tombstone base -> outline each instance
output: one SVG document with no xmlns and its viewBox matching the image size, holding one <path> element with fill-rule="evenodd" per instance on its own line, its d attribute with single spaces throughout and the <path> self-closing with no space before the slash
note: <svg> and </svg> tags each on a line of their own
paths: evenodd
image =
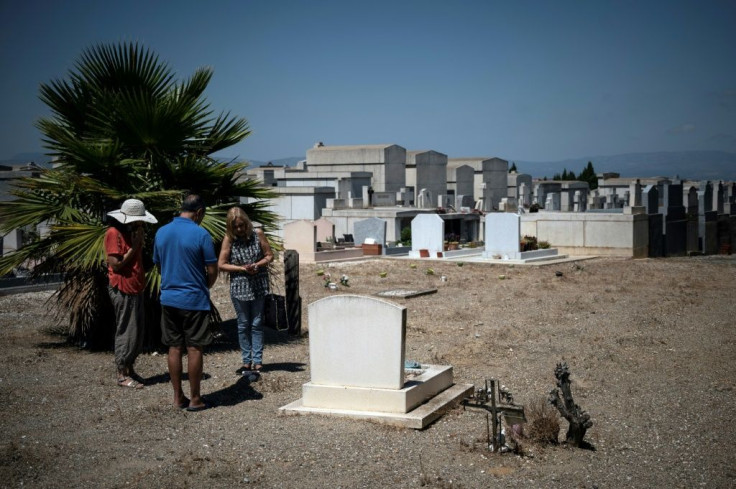
<svg viewBox="0 0 736 489">
<path fill-rule="evenodd" d="M 403 389 L 382 389 L 359 387 L 317 385 L 311 383 L 303 384 L 303 398 L 279 409 L 288 413 L 314 413 L 350 417 L 421 430 L 442 415 L 446 407 L 472 394 L 473 386 L 469 384 L 453 384 L 452 366 L 425 365 L 423 373 L 414 378 L 406 381 Z"/>
<path fill-rule="evenodd" d="M 500 259 L 506 261 L 514 261 L 522 263 L 526 263 L 566 258 L 566 255 L 559 255 L 557 249 L 553 248 L 543 249 L 530 251 L 518 252 L 484 251 L 482 256 L 485 258 L 493 258 L 500 255 Z"/>
</svg>

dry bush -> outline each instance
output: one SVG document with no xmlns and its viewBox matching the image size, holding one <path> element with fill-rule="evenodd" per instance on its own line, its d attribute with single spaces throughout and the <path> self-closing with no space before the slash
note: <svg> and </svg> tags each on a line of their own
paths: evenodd
<svg viewBox="0 0 736 489">
<path fill-rule="evenodd" d="M 537 443 L 544 444 L 558 444 L 558 439 L 560 428 L 559 413 L 547 402 L 546 398 L 539 398 L 526 405 L 526 413 L 528 421 L 526 428 L 526 437 Z"/>
</svg>

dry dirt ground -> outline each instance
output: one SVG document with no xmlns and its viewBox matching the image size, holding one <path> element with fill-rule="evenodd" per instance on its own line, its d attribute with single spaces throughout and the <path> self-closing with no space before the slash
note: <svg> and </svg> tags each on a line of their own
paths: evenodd
<svg viewBox="0 0 736 489">
<path fill-rule="evenodd" d="M 571 488 L 734 487 L 736 479 L 736 293 L 736 258 L 714 257 L 633 260 L 600 258 L 565 264 L 531 267 L 379 259 L 326 266 L 332 277 L 348 274 L 350 287 L 331 292 L 311 264 L 300 267 L 301 291 L 307 325 L 306 305 L 331 293 L 370 294 L 393 288 L 438 288 L 437 294 L 394 301 L 408 308 L 407 360 L 454 365 L 455 381 L 480 386 L 488 378 L 500 379 L 524 405 L 545 398 L 554 385 L 555 363 L 566 361 L 572 373 L 574 400 L 591 415 L 594 424 L 585 437 L 596 450 L 524 443 L 523 455 L 490 453 L 485 445 L 486 421 L 484 411 L 456 408 L 423 431 L 405 430 L 366 422 L 319 416 L 286 416 L 277 409 L 299 398 L 302 384 L 310 379 L 307 337 L 292 339 L 269 333 L 264 357 L 266 372 L 253 384 L 234 374 L 240 362 L 231 321 L 224 323 L 228 339 L 213 346 L 206 355 L 203 394 L 217 406 L 204 412 L 190 413 L 173 408 L 164 355 L 149 353 L 140 356 L 137 369 L 149 385 L 139 392 L 115 386 L 112 353 L 83 351 L 66 344 L 46 314 L 49 291 L 0 297 L 0 487 L 86 488 L 175 487 L 393 488 L 560 487 Z M 223 277 L 213 292 L 225 320 L 234 317 Z M 563 440 L 567 424 L 563 419 L 559 436 Z M 431 265 L 434 275 L 424 273 Z"/>
</svg>

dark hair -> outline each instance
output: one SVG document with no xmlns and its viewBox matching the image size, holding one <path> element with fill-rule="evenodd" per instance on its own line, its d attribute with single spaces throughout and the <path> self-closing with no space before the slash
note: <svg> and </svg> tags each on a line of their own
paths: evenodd
<svg viewBox="0 0 736 489">
<path fill-rule="evenodd" d="M 184 199 L 181 206 L 181 210 L 185 212 L 195 212 L 206 207 L 203 200 L 200 195 L 192 194 L 188 194 Z"/>
<path fill-rule="evenodd" d="M 109 226 L 114 228 L 121 232 L 126 234 L 130 232 L 130 228 L 128 224 L 125 224 L 121 222 L 116 219 L 111 217 L 108 221 Z"/>
</svg>

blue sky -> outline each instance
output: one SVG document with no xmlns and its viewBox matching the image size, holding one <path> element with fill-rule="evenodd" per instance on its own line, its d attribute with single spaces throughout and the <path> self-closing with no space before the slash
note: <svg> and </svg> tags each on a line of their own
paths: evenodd
<svg viewBox="0 0 736 489">
<path fill-rule="evenodd" d="M 548 161 L 585 156 L 654 151 L 707 150 L 736 151 L 736 2 L 732 0 L 682 1 L 377 1 L 123 1 L 0 1 L 0 160 L 19 153 L 42 151 L 41 139 L 33 123 L 49 113 L 38 99 L 38 84 L 65 76 L 83 49 L 100 42 L 137 41 L 156 52 L 182 79 L 201 66 L 212 66 L 215 75 L 206 94 L 213 108 L 247 118 L 254 134 L 223 154 L 252 160 L 268 160 L 302 155 L 319 140 L 329 145 L 396 143 L 410 150 L 435 150 L 451 156 L 498 156 L 509 160 Z"/>
</svg>

